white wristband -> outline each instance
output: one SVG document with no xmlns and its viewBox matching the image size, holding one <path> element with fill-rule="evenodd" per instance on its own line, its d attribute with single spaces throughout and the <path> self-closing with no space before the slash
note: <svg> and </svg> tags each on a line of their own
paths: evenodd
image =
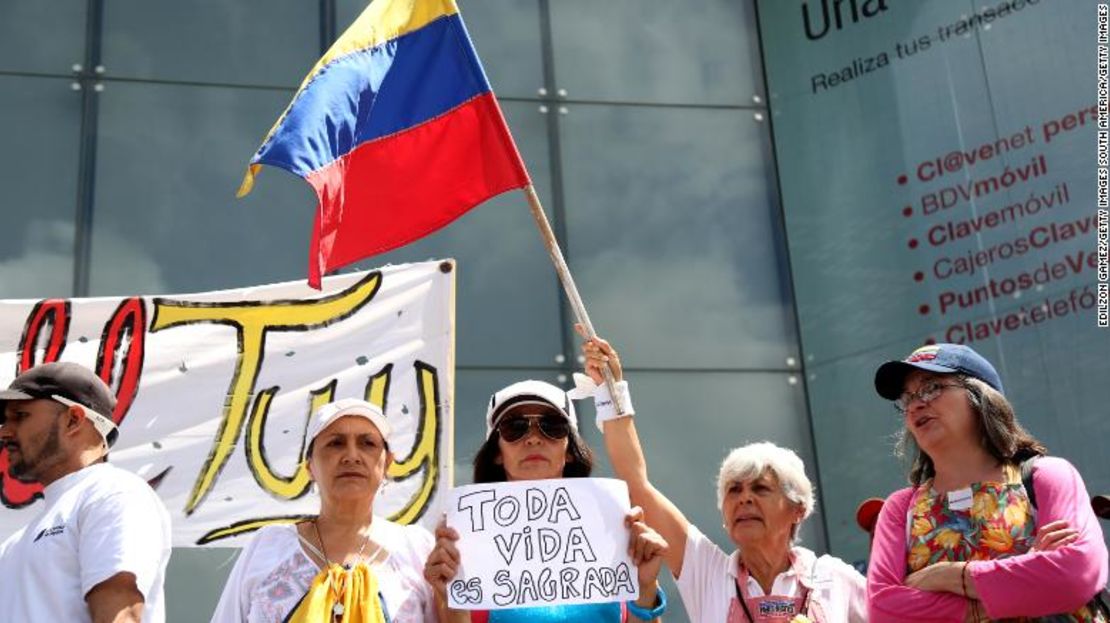
<svg viewBox="0 0 1110 623">
<path fill-rule="evenodd" d="M 593 396 L 597 414 L 595 422 L 599 430 L 603 432 L 603 422 L 611 420 L 634 415 L 628 383 L 623 380 L 614 384 L 619 396 L 624 413 L 617 415 L 616 407 L 607 386 L 595 384 L 591 378 L 581 373 L 573 373 L 575 387 L 567 393 L 571 399 L 582 399 Z"/>
<path fill-rule="evenodd" d="M 611 420 L 633 416 L 635 412 L 631 400 L 628 382 L 623 380 L 614 384 L 624 413 L 618 415 L 615 403 L 606 385 L 600 385 L 594 395 L 594 399 L 596 410 L 596 425 L 603 433 L 603 422 Z"/>
</svg>

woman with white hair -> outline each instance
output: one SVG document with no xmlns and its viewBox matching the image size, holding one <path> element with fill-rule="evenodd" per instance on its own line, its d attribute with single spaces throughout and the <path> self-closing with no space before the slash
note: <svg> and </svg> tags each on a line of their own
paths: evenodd
<svg viewBox="0 0 1110 623">
<path fill-rule="evenodd" d="M 866 621 L 867 611 L 865 579 L 852 566 L 830 555 L 819 556 L 795 543 L 799 526 L 813 512 L 814 488 L 805 473 L 804 464 L 794 452 L 767 442 L 753 443 L 732 450 L 722 463 L 717 483 L 717 501 L 727 533 L 736 550 L 730 555 L 708 539 L 670 500 L 652 485 L 632 417 L 617 417 L 602 377 L 604 365 L 610 368 L 626 412 L 631 413 L 631 401 L 617 353 L 606 341 L 596 338 L 585 341 L 586 371 L 596 387 L 594 396 L 608 454 L 618 476 L 627 482 L 633 503 L 643 508 L 647 522 L 670 544 L 664 559 L 672 572 L 688 614 L 694 623 L 829 622 Z"/>
</svg>

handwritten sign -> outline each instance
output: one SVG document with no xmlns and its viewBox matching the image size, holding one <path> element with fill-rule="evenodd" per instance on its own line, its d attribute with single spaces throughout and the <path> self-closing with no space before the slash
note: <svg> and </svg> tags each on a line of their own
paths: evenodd
<svg viewBox="0 0 1110 623">
<path fill-rule="evenodd" d="M 638 596 L 636 569 L 628 555 L 629 530 L 623 525 L 630 506 L 626 483 L 611 479 L 577 478 L 471 485 L 456 488 L 447 495 L 447 524 L 459 532 L 460 572 L 448 585 L 449 606 L 456 609 L 481 610 L 633 600 Z"/>
</svg>

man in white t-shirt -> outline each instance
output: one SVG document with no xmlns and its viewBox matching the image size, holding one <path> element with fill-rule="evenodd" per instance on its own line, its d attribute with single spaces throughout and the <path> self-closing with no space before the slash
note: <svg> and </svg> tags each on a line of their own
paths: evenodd
<svg viewBox="0 0 1110 623">
<path fill-rule="evenodd" d="M 17 377 L 6 391 L 0 391 L 0 443 L 8 452 L 10 474 L 17 479 L 43 484 L 43 500 L 34 502 L 39 510 L 27 525 L 0 545 L 0 610 L 3 620 L 21 623 L 34 621 L 83 622 L 98 621 L 159 623 L 165 621 L 163 591 L 165 570 L 171 550 L 169 513 L 150 486 L 138 476 L 106 463 L 108 450 L 119 434 L 111 417 L 117 403 L 109 387 L 91 371 L 77 364 L 60 362 L 38 365 Z"/>
</svg>

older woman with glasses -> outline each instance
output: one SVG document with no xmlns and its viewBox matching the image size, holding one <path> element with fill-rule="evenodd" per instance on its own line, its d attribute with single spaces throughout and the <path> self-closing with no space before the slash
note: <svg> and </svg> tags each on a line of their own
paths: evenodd
<svg viewBox="0 0 1110 623">
<path fill-rule="evenodd" d="M 912 486 L 893 493 L 884 504 L 875 529 L 868 579 L 871 621 L 976 621 L 1015 618 L 1060 621 L 1107 621 L 1106 615 L 1091 601 L 1107 581 L 1107 552 L 1100 526 L 1091 509 L 1083 480 L 1072 465 L 1061 458 L 1045 457 L 1045 448 L 1018 423 L 995 368 L 971 348 L 954 344 L 937 344 L 916 350 L 904 360 L 886 362 L 877 371 L 874 382 L 879 395 L 893 402 L 904 421 L 901 446 L 913 461 L 909 477 Z"/>
<path fill-rule="evenodd" d="M 562 389 L 541 381 L 527 380 L 509 386 L 492 395 L 486 416 L 487 438 L 474 459 L 474 483 L 487 483 L 591 476 L 594 455 L 578 433 L 577 420 L 572 402 Z M 642 513 L 636 508 L 625 521 L 631 529 L 630 554 L 638 569 L 639 599 L 633 602 L 521 608 L 490 611 L 450 611 L 450 620 L 455 622 L 508 623 L 524 622 L 545 623 L 613 623 L 657 619 L 665 609 L 666 599 L 656 580 L 668 544 L 657 533 L 642 522 Z M 446 586 L 457 573 L 460 563 L 459 552 L 455 545 L 459 535 L 452 529 L 441 525 L 437 532 L 437 544 L 426 563 L 425 576 L 435 589 L 438 599 L 445 602 Z"/>
<path fill-rule="evenodd" d="M 820 556 L 796 544 L 799 527 L 812 512 L 816 500 L 802 460 L 792 451 L 767 442 L 752 443 L 732 450 L 723 461 L 717 479 L 717 505 L 734 551 L 730 554 L 708 539 L 650 480 L 633 417 L 616 415 L 609 392 L 602 384 L 604 367 L 610 367 L 627 414 L 631 416 L 630 398 L 616 351 L 602 339 L 588 339 L 583 347 L 587 371 L 596 388 L 594 396 L 598 411 L 598 424 L 603 428 L 606 447 L 616 473 L 629 484 L 633 503 L 642 506 L 648 522 L 670 545 L 665 556 L 691 620 L 697 623 L 822 623 L 866 621 L 865 584 L 863 576 L 846 562 L 829 555 Z"/>
</svg>

